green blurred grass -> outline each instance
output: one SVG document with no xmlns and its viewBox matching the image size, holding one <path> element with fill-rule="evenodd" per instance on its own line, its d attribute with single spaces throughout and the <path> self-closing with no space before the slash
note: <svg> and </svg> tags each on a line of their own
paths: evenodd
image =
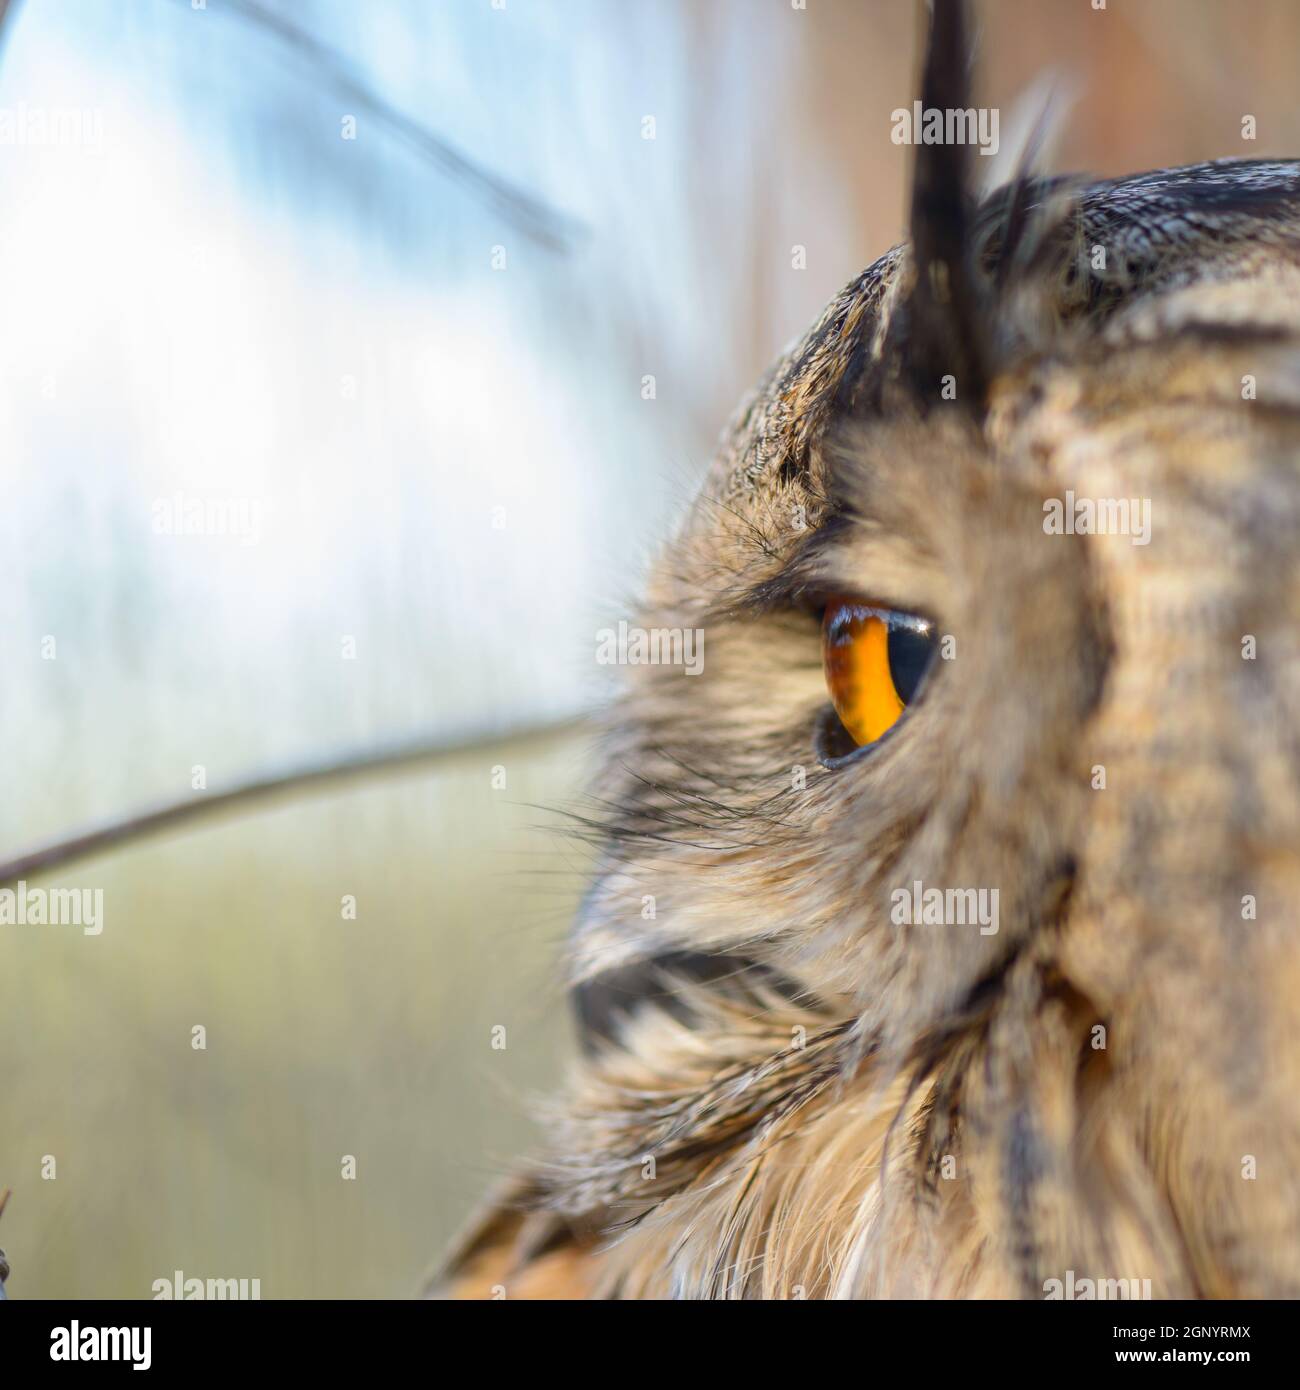
<svg viewBox="0 0 1300 1390">
<path fill-rule="evenodd" d="M 534 806 L 566 803 L 582 778 L 582 741 L 572 735 L 449 760 L 437 770 L 285 804 L 77 865 L 39 884 L 104 888 L 104 933 L 85 938 L 76 927 L 0 926 L 0 1068 L 5 1079 L 0 1141 L 0 1186 L 14 1189 L 0 1235 L 12 1266 L 11 1297 L 145 1297 L 158 1277 L 261 1278 L 262 1297 L 405 1297 L 496 1175 L 529 1143 L 528 1098 L 555 1081 L 570 1035 L 553 962 L 582 885 L 583 852 L 537 827 L 551 819 Z M 357 896 L 358 920 L 341 920 L 342 895 Z M 491 790 L 491 765 L 507 766 L 507 789 Z M 340 1178 L 342 1155 L 357 1156 L 356 1181 Z M 206 1051 L 191 1048 L 193 1025 L 207 1028 Z M 491 1029 L 506 1026 L 507 1048 L 492 1050 Z M 57 1159 L 57 1179 L 40 1177 L 45 1154 Z"/>
</svg>

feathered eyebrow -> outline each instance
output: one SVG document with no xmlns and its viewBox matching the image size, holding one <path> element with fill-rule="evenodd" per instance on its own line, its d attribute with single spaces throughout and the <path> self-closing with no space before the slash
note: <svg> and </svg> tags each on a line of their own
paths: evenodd
<svg viewBox="0 0 1300 1390">
<path fill-rule="evenodd" d="M 728 592 L 708 609 L 707 619 L 717 621 L 748 619 L 781 610 L 812 610 L 820 607 L 825 588 L 826 560 L 852 526 L 852 517 L 846 509 L 831 513 L 815 530 L 799 541 L 781 571 L 749 586 Z"/>
</svg>

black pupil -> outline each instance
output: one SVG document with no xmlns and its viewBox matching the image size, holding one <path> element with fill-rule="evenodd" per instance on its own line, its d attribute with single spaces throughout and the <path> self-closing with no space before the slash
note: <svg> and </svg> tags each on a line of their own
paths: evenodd
<svg viewBox="0 0 1300 1390">
<path fill-rule="evenodd" d="M 934 645 L 932 633 L 923 633 L 912 627 L 891 623 L 887 641 L 891 676 L 898 696 L 905 706 L 911 703 L 931 661 Z"/>
</svg>

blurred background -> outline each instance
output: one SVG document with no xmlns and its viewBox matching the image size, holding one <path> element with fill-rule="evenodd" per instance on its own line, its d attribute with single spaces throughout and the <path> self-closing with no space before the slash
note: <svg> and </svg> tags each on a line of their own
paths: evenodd
<svg viewBox="0 0 1300 1390">
<path fill-rule="evenodd" d="M 0 859 L 145 806 L 218 793 L 254 774 L 413 740 L 465 747 L 412 768 L 241 808 L 32 877 L 32 886 L 103 889 L 104 931 L 0 924 L 0 1188 L 14 1191 L 0 1227 L 13 1296 L 147 1297 L 159 1277 L 260 1278 L 262 1297 L 406 1296 L 493 1178 L 530 1142 L 529 1105 L 560 1076 L 571 1040 L 555 959 L 584 878 L 585 854 L 559 832 L 591 769 L 584 716 L 610 697 L 594 634 L 631 613 L 647 561 L 690 498 L 727 416 L 764 368 L 845 282 L 902 235 L 907 151 L 890 142 L 891 110 L 911 103 L 917 12 L 910 0 L 85 0 L 0 1 Z M 1073 92 L 1053 164 L 1107 174 L 1219 156 L 1300 154 L 1294 76 L 1300 9 L 1288 0 L 987 0 L 979 6 L 980 102 L 999 107 L 1004 154 L 1037 108 L 1047 71 Z"/>
</svg>

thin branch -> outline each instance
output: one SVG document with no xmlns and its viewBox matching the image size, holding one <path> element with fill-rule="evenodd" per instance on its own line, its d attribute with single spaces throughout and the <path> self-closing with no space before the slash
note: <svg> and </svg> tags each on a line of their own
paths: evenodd
<svg viewBox="0 0 1300 1390">
<path fill-rule="evenodd" d="M 0 49 L 2 49 L 14 14 L 17 8 L 17 0 L 0 0 Z"/>
<path fill-rule="evenodd" d="M 196 790 L 189 798 L 148 809 L 26 851 L 0 865 L 0 888 L 27 876 L 69 864 L 222 812 L 268 799 L 296 795 L 331 784 L 409 770 L 450 757 L 580 730 L 588 724 L 584 717 L 571 718 L 527 727 L 455 737 L 432 737 L 362 752 L 329 762 L 308 764 L 274 773 L 251 777 L 230 789 L 213 794 Z"/>
<path fill-rule="evenodd" d="M 336 52 L 291 21 L 265 7 L 259 0 L 225 0 L 223 8 L 272 35 L 320 73 L 334 90 L 359 108 L 367 111 L 418 152 L 503 215 L 523 233 L 549 249 L 567 253 L 573 241 L 587 233 L 585 225 L 486 168 L 440 137 L 375 95 L 348 73 L 345 63 Z"/>
<path fill-rule="evenodd" d="M 0 1250 L 0 1301 L 7 1298 L 4 1285 L 10 1274 L 10 1267 L 2 1250 Z M 0 1217 L 2 1217 L 9 1200 L 11 1193 L 10 1189 L 6 1188 L 0 1194 Z M 0 0 L 0 19 L 3 19 L 3 7 L 7 0 Z"/>
</svg>

